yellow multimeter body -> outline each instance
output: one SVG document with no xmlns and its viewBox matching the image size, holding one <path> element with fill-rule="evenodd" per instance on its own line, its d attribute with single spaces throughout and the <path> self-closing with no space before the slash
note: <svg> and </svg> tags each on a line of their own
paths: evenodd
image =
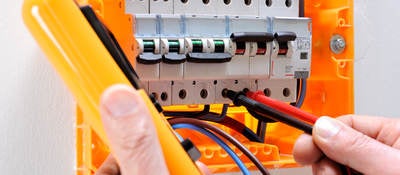
<svg viewBox="0 0 400 175">
<path fill-rule="evenodd" d="M 79 104 L 83 113 L 87 116 L 85 119 L 100 138 L 103 141 L 108 145 L 108 140 L 102 125 L 99 112 L 99 103 L 101 94 L 105 89 L 114 84 L 121 84 L 132 85 L 116 63 L 84 16 L 79 9 L 79 4 L 71 0 L 26 0 L 23 9 L 23 17 L 26 24 L 37 41 L 46 54 L 48 58 L 61 76 Z M 190 174 L 201 174 L 197 167 L 180 144 L 162 113 L 159 113 L 143 89 L 138 89 L 147 104 L 148 108 L 152 115 L 157 131 L 167 165 L 171 174 L 183 175 Z"/>
</svg>

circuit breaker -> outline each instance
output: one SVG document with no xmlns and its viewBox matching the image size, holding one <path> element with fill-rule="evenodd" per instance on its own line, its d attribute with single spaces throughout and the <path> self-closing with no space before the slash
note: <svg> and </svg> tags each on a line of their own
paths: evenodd
<svg viewBox="0 0 400 175">
<path fill-rule="evenodd" d="M 151 1 L 126 1 L 126 12 L 133 15 L 135 20 L 133 26 L 138 47 L 139 53 L 136 59 L 136 70 L 150 92 L 164 105 L 218 104 L 223 103 L 229 103 L 229 99 L 223 98 L 221 94 L 222 90 L 228 87 L 235 90 L 261 90 L 267 92 L 267 95 L 285 102 L 296 102 L 296 79 L 307 79 L 310 74 L 311 52 L 311 19 L 299 17 L 299 1 L 272 1 L 268 4 L 264 1 L 203 1 L 191 0 Z"/>
</svg>

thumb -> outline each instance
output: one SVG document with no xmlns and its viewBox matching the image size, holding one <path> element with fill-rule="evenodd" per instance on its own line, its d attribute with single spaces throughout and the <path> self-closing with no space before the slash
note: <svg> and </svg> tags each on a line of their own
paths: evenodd
<svg viewBox="0 0 400 175">
<path fill-rule="evenodd" d="M 348 166 L 356 170 L 365 174 L 391 174 L 400 172 L 400 168 L 396 164 L 400 162 L 400 151 L 367 136 L 355 130 L 341 122 L 335 119 L 327 117 L 322 117 L 314 124 L 313 135 L 314 141 L 327 157 L 337 162 Z"/>
<path fill-rule="evenodd" d="M 150 114 L 138 92 L 132 88 L 124 85 L 116 85 L 107 89 L 102 95 L 100 105 L 100 110 L 104 127 L 108 138 L 110 141 L 111 152 L 118 162 L 122 175 L 137 174 L 168 174 L 168 172 L 154 126 Z"/>
</svg>

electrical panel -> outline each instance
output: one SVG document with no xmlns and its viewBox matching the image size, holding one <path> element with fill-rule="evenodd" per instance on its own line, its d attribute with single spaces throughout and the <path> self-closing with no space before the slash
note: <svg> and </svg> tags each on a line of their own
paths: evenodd
<svg viewBox="0 0 400 175">
<path fill-rule="evenodd" d="M 325 115 L 336 116 L 353 112 L 353 0 L 332 1 L 310 0 L 77 0 L 26 0 L 23 12 L 25 20 L 35 36 L 39 36 L 38 42 L 57 65 L 67 66 L 69 71 L 60 68 L 59 73 L 63 75 L 78 101 L 83 103 L 77 105 L 76 134 L 76 172 L 80 175 L 92 175 L 110 153 L 105 133 L 96 108 L 101 94 L 108 85 L 120 82 L 129 84 L 120 69 L 99 42 L 99 38 L 90 27 L 76 6 L 90 6 L 96 15 L 112 35 L 139 76 L 143 88 L 150 94 L 157 98 L 158 103 L 163 105 L 164 114 L 171 116 L 181 113 L 199 114 L 205 111 L 209 114 L 221 114 L 204 117 L 235 138 L 249 150 L 266 168 L 285 168 L 298 166 L 291 155 L 294 142 L 302 132 L 280 122 L 268 123 L 258 120 L 245 108 L 232 105 L 230 101 L 221 96 L 224 89 L 240 91 L 245 89 L 262 91 L 265 95 L 284 102 L 305 102 L 300 108 L 317 116 Z M 200 159 L 213 173 L 239 171 L 238 167 L 222 148 L 202 135 L 192 132 L 178 131 L 183 138 L 190 138 L 202 154 Z M 244 128 L 261 140 L 256 141 L 218 121 L 231 117 L 229 124 Z M 250 170 L 257 169 L 239 149 L 232 149 Z M 162 132 L 159 138 L 170 146 L 167 136 L 172 133 Z M 72 66 L 71 60 L 81 66 Z M 69 61 L 62 60 L 67 54 Z M 98 60 L 85 60 L 88 58 L 98 58 Z M 40 6 L 34 3 L 41 1 Z M 146 98 L 147 94 L 141 90 Z M 123 77 L 120 81 L 114 80 Z"/>
<path fill-rule="evenodd" d="M 126 0 L 126 12 L 134 16 L 133 28 L 139 54 L 136 59 L 135 68 L 141 79 L 146 85 L 148 92 L 153 94 L 163 106 L 173 105 L 212 104 L 229 103 L 229 99 L 223 98 L 221 93 L 223 89 L 228 88 L 236 90 L 261 90 L 267 92 L 268 96 L 287 102 L 295 102 L 297 97 L 296 80 L 308 78 L 310 73 L 311 53 L 311 19 L 299 16 L 299 1 L 295 0 L 285 1 L 222 1 L 204 0 L 134 1 Z"/>
</svg>

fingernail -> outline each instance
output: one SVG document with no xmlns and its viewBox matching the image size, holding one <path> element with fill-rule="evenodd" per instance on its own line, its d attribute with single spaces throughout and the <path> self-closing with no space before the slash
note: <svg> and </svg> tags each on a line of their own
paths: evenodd
<svg viewBox="0 0 400 175">
<path fill-rule="evenodd" d="M 112 117 L 116 117 L 117 118 L 127 116 L 130 114 L 134 113 L 136 109 L 137 103 L 135 96 L 129 91 L 124 89 L 120 89 L 116 90 L 111 89 L 110 92 L 105 92 L 105 95 L 106 94 L 102 100 L 102 103 Z"/>
<path fill-rule="evenodd" d="M 333 119 L 329 117 L 320 117 L 322 118 L 318 119 L 314 126 L 316 131 L 315 134 L 324 139 L 328 139 L 335 135 L 340 131 L 340 127 L 341 127 L 337 120 Z"/>
</svg>

